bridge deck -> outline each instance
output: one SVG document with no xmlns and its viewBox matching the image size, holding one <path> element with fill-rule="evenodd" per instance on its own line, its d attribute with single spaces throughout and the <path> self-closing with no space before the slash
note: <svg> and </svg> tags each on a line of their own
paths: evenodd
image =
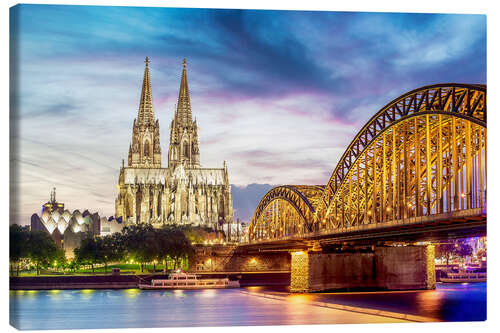
<svg viewBox="0 0 500 333">
<path fill-rule="evenodd" d="M 486 234 L 486 211 L 480 208 L 473 208 L 475 209 L 464 210 L 434 215 L 403 219 L 381 223 L 361 225 L 341 228 L 333 230 L 322 230 L 308 233 L 304 233 L 273 239 L 265 239 L 241 244 L 239 248 L 264 250 L 265 249 L 273 249 L 288 248 L 299 249 L 309 247 L 311 242 L 318 241 L 323 244 L 344 242 L 347 241 L 361 241 L 368 242 L 377 240 L 410 241 L 417 241 L 436 240 L 446 238 L 462 237 L 471 234 Z"/>
</svg>

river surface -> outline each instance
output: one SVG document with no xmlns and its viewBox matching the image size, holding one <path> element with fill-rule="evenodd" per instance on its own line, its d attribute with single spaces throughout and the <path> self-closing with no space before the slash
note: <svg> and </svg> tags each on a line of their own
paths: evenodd
<svg viewBox="0 0 500 333">
<path fill-rule="evenodd" d="M 423 291 L 332 293 L 319 293 L 299 295 L 289 294 L 285 288 L 274 288 L 252 287 L 239 289 L 155 291 L 144 291 L 137 289 L 115 290 L 60 290 L 38 291 L 10 291 L 10 324 L 19 329 L 72 329 L 207 326 L 272 325 L 402 322 L 398 319 L 356 312 L 340 310 L 313 305 L 308 302 L 316 301 L 418 315 L 446 321 L 474 321 L 486 319 L 486 283 L 469 284 L 438 284 L 437 290 Z M 279 300 L 251 295 L 245 292 L 280 295 Z"/>
</svg>

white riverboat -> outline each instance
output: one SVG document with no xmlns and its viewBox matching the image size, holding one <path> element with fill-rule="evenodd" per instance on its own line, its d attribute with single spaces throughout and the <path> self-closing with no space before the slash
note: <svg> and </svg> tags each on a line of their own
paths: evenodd
<svg viewBox="0 0 500 333">
<path fill-rule="evenodd" d="M 138 287 L 141 289 L 153 290 L 158 289 L 202 289 L 235 288 L 239 288 L 240 286 L 238 281 L 231 281 L 227 278 L 209 279 L 200 279 L 194 274 L 190 274 L 182 272 L 170 274 L 168 279 L 153 279 L 150 284 L 143 283 L 139 283 Z"/>
<path fill-rule="evenodd" d="M 461 273 L 447 273 L 447 277 L 441 277 L 440 280 L 441 282 L 450 283 L 457 283 L 478 282 L 486 282 L 487 280 L 487 273 L 469 273 L 463 272 Z"/>
</svg>

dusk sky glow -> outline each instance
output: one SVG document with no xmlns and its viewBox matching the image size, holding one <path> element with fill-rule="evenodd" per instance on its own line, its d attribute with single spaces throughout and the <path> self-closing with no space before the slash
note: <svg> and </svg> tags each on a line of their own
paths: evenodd
<svg viewBox="0 0 500 333">
<path fill-rule="evenodd" d="M 193 115 L 198 123 L 202 167 L 222 167 L 223 161 L 227 162 L 230 182 L 238 193 L 234 199 L 235 216 L 247 221 L 258 201 L 270 186 L 248 184 L 326 184 L 337 162 L 358 131 L 380 108 L 403 93 L 428 84 L 451 82 L 486 84 L 486 15 L 394 14 L 379 13 L 233 10 L 43 5 L 19 5 L 11 9 L 11 38 L 15 51 L 11 57 L 15 78 L 11 95 L 11 120 L 18 128 L 10 137 L 18 143 L 18 149 L 11 152 L 12 167 L 20 170 L 12 185 L 19 199 L 19 205 L 11 205 L 11 223 L 28 224 L 30 215 L 40 212 L 41 205 L 48 200 L 51 187 L 57 187 L 57 198 L 70 209 L 97 211 L 102 216 L 114 215 L 114 202 L 121 159 L 127 159 L 133 121 L 137 114 L 144 67 L 144 57 L 149 57 L 155 115 L 159 119 L 163 166 L 167 166 L 169 128 L 178 94 L 183 58 L 187 60 L 187 71 Z"/>
</svg>

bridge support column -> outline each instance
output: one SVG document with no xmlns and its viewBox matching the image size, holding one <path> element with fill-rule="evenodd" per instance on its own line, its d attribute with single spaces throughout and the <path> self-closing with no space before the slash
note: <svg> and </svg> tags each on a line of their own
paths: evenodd
<svg viewBox="0 0 500 333">
<path fill-rule="evenodd" d="M 291 269 L 290 292 L 310 292 L 334 289 L 343 289 L 362 288 L 392 290 L 435 289 L 436 284 L 434 260 L 434 245 L 422 246 L 378 247 L 373 251 L 368 252 L 326 253 L 311 251 L 303 251 L 291 252 Z"/>
<path fill-rule="evenodd" d="M 291 252 L 291 266 L 290 289 L 291 292 L 306 292 L 310 291 L 309 280 L 309 253 L 305 251 L 298 251 L 294 252 Z"/>
<path fill-rule="evenodd" d="M 424 246 L 385 247 L 375 248 L 375 260 L 377 280 L 378 286 L 385 289 L 394 290 L 417 289 L 435 289 L 436 285 L 435 268 L 435 254 L 433 245 L 428 245 Z"/>
</svg>

